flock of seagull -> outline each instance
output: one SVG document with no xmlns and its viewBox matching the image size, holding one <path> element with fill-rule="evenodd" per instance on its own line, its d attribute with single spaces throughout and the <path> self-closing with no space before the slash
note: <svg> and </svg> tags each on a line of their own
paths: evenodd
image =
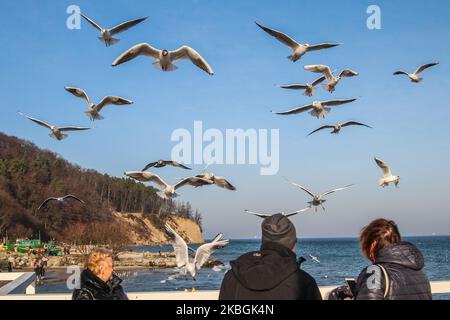
<svg viewBox="0 0 450 320">
<path fill-rule="evenodd" d="M 169 184 L 156 174 L 146 170 L 170 166 L 186 170 L 192 169 L 173 160 L 158 160 L 148 164 L 140 171 L 128 171 L 123 173 L 128 177 L 141 182 L 149 182 L 158 186 L 160 190 L 157 194 L 163 199 L 170 199 L 179 195 L 175 192 L 182 187 L 189 185 L 195 188 L 204 186 L 213 185 L 232 191 L 237 190 L 227 179 L 206 171 L 181 179 L 173 184 Z M 154 67 L 165 72 L 177 70 L 176 62 L 185 59 L 190 61 L 197 67 L 210 75 L 214 75 L 214 71 L 205 59 L 193 48 L 183 45 L 176 50 L 158 49 L 147 43 L 140 43 L 133 46 L 124 52 L 112 62 L 113 68 L 141 56 L 146 56 L 152 58 Z M 166 224 L 165 228 L 170 238 L 176 255 L 176 262 L 181 274 L 185 275 L 189 272 L 194 279 L 197 271 L 201 268 L 215 250 L 222 248 L 228 244 L 229 240 L 222 240 L 223 235 L 219 234 L 212 241 L 201 246 L 196 250 L 193 260 L 189 254 L 190 249 L 184 240 L 173 228 Z M 321 64 L 303 66 L 305 71 L 320 74 L 320 77 L 309 83 L 280 85 L 278 87 L 290 90 L 303 90 L 303 95 L 309 97 L 314 96 L 320 83 L 327 92 L 333 94 L 342 79 L 356 77 L 360 74 L 356 71 L 346 68 L 337 73 L 327 65 Z M 300 60 L 305 54 L 320 50 L 329 49 L 341 45 L 337 43 L 301 44 L 284 33 L 267 27 L 255 21 L 258 27 L 291 49 L 291 53 L 287 58 L 293 62 Z M 113 105 L 117 106 L 134 104 L 132 100 L 117 96 L 106 96 L 97 103 L 92 102 L 86 92 L 82 88 L 65 86 L 65 90 L 75 96 L 84 100 L 88 108 L 85 114 L 93 121 L 105 119 L 100 113 L 106 106 Z M 286 111 L 272 112 L 278 115 L 293 115 L 307 112 L 316 119 L 325 118 L 332 108 L 354 102 L 357 98 L 315 101 Z M 111 28 L 104 28 L 83 13 L 81 16 L 91 25 L 101 33 L 98 39 L 108 47 L 121 41 L 114 36 L 145 21 L 147 17 L 137 19 L 125 22 Z M 352 185 L 330 190 L 321 194 L 316 194 L 305 187 L 287 180 L 292 184 L 308 194 L 312 199 L 306 208 L 288 213 L 280 212 L 288 217 L 293 216 L 313 208 L 317 211 L 318 207 L 324 208 L 325 196 L 348 188 Z M 69 136 L 63 132 L 88 130 L 92 127 L 58 126 L 49 124 L 41 120 L 19 112 L 23 116 L 37 124 L 51 130 L 50 137 L 58 140 L 62 140 Z M 383 176 L 379 181 L 380 187 L 385 187 L 392 183 L 398 186 L 401 177 L 393 175 L 389 166 L 381 159 L 375 157 L 375 162 L 382 170 Z M 371 126 L 357 121 L 352 120 L 341 123 L 324 125 L 308 134 L 308 136 L 325 129 L 331 129 L 331 134 L 337 134 L 344 128 L 351 126 L 371 128 Z M 403 71 L 396 71 L 393 75 L 406 75 L 415 83 L 420 83 L 423 79 L 420 75 L 423 71 L 438 64 L 438 61 L 420 66 L 413 74 Z M 62 203 L 70 199 L 85 204 L 82 200 L 73 195 L 67 195 L 63 197 L 49 197 L 38 207 L 39 211 L 50 202 L 56 201 Z M 245 212 L 264 218 L 273 215 L 246 210 Z M 320 262 L 317 257 L 310 256 L 313 261 Z"/>
</svg>

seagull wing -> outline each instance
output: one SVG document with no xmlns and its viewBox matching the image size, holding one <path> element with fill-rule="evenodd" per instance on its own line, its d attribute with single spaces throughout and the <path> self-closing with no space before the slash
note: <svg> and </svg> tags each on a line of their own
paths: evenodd
<svg viewBox="0 0 450 320">
<path fill-rule="evenodd" d="M 332 125 L 325 125 L 315 130 L 308 134 L 308 136 L 309 136 L 321 130 L 330 128 L 331 129 L 335 127 Z"/>
<path fill-rule="evenodd" d="M 174 188 L 177 189 L 186 185 L 190 185 L 194 187 L 200 187 L 206 185 L 210 185 L 214 183 L 213 181 L 197 177 L 188 177 L 175 184 Z"/>
<path fill-rule="evenodd" d="M 146 165 L 142 170 L 143 172 L 152 167 L 156 165 L 157 164 L 156 160 L 155 162 L 152 162 Z"/>
<path fill-rule="evenodd" d="M 208 260 L 215 250 L 222 248 L 229 244 L 229 240 L 218 240 L 217 237 L 221 238 L 222 236 L 220 233 L 212 242 L 208 243 L 202 245 L 197 249 L 194 261 L 195 266 L 198 271 Z"/>
<path fill-rule="evenodd" d="M 208 63 L 197 51 L 192 48 L 188 46 L 183 46 L 174 51 L 170 51 L 170 56 L 173 62 L 183 59 L 190 59 L 192 63 L 209 74 L 213 76 L 214 72 Z"/>
<path fill-rule="evenodd" d="M 188 247 L 184 239 L 173 229 L 167 224 L 165 224 L 165 228 L 172 242 L 171 243 L 173 247 L 176 257 L 176 263 L 178 268 L 180 268 L 186 265 L 189 261 Z"/>
<path fill-rule="evenodd" d="M 274 37 L 279 41 L 288 46 L 294 50 L 299 46 L 299 43 L 298 43 L 291 38 L 285 34 L 279 31 L 274 30 L 266 27 L 262 25 L 257 22 L 255 22 L 259 27 L 269 34 Z"/>
<path fill-rule="evenodd" d="M 390 167 L 382 160 L 377 158 L 374 158 L 374 159 L 377 164 L 382 170 L 384 177 L 390 177 L 392 175 Z"/>
<path fill-rule="evenodd" d="M 112 64 L 112 66 L 116 66 L 131 60 L 137 57 L 142 55 L 151 57 L 155 59 L 159 59 L 161 51 L 161 50 L 156 49 L 146 43 L 142 43 L 134 46 L 129 49 L 120 55 Z"/>
<path fill-rule="evenodd" d="M 108 105 L 126 105 L 133 104 L 133 101 L 117 96 L 106 96 L 95 106 L 97 107 L 95 107 L 98 112 L 102 110 L 101 109 Z"/>
<path fill-rule="evenodd" d="M 307 51 L 314 51 L 324 49 L 331 48 L 339 45 L 340 44 L 326 43 L 322 43 L 320 44 L 310 45 L 307 47 Z"/>
<path fill-rule="evenodd" d="M 354 98 L 352 99 L 345 99 L 333 100 L 321 101 L 321 104 L 324 106 L 336 106 L 353 102 L 354 101 L 358 99 Z"/>
<path fill-rule="evenodd" d="M 302 186 L 289 180 L 286 178 L 284 179 L 288 180 L 286 181 L 297 187 L 301 189 L 307 193 L 311 196 L 314 197 L 316 196 L 313 192 Z"/>
<path fill-rule="evenodd" d="M 48 198 L 39 206 L 37 210 L 39 211 L 42 208 L 49 202 L 52 201 L 56 201 L 57 199 L 58 198 L 51 197 L 49 198 Z"/>
<path fill-rule="evenodd" d="M 49 129 L 51 129 L 51 125 L 50 125 L 43 121 L 36 118 L 31 117 L 24 114 L 20 112 L 19 113 L 19 114 L 38 124 Z"/>
<path fill-rule="evenodd" d="M 125 172 L 125 175 L 132 178 L 142 182 L 151 182 L 155 183 L 161 187 L 163 189 L 167 188 L 168 184 L 162 180 L 159 176 L 153 173 L 149 172 L 133 171 L 129 171 L 131 172 Z"/>
<path fill-rule="evenodd" d="M 311 85 L 314 87 L 315 86 L 319 84 L 325 80 L 327 78 L 324 76 L 321 77 L 313 81 Z"/>
<path fill-rule="evenodd" d="M 178 162 L 171 160 L 169 161 L 164 161 L 166 165 L 168 165 L 181 168 L 188 170 L 192 170 L 192 169 Z"/>
<path fill-rule="evenodd" d="M 425 64 L 419 67 L 415 72 L 416 76 L 417 75 L 426 69 L 439 64 L 438 62 L 434 62 L 434 63 Z"/>
<path fill-rule="evenodd" d="M 292 89 L 296 90 L 303 89 L 307 89 L 308 87 L 307 85 L 301 84 L 291 84 L 289 85 L 279 85 L 278 87 L 285 89 Z"/>
<path fill-rule="evenodd" d="M 345 123 L 340 126 L 345 127 L 353 125 L 364 126 L 368 128 L 372 128 L 372 127 L 362 123 L 354 121 L 349 121 Z"/>
<path fill-rule="evenodd" d="M 81 203 L 84 204 L 85 204 L 85 202 L 77 197 L 73 195 L 67 195 L 63 197 L 63 200 L 68 199 L 72 199 L 76 200 Z"/>
<path fill-rule="evenodd" d="M 93 20 L 82 14 L 80 15 L 95 28 L 100 31 L 102 31 L 102 27 L 100 26 L 95 22 Z"/>
<path fill-rule="evenodd" d="M 69 92 L 75 96 L 81 98 L 86 102 L 89 107 L 91 103 L 91 102 L 88 96 L 84 90 L 76 87 L 65 87 L 65 90 Z"/>
<path fill-rule="evenodd" d="M 300 210 L 284 214 L 284 216 L 289 217 L 293 216 L 306 211 L 312 208 L 310 207 L 312 206 L 307 206 L 309 207 Z"/>
<path fill-rule="evenodd" d="M 248 210 L 244 210 L 245 212 L 259 217 L 264 219 L 271 216 L 270 214 L 266 214 L 254 212 Z"/>
<path fill-rule="evenodd" d="M 114 35 L 129 29 L 130 28 L 142 22 L 148 18 L 149 17 L 143 17 L 145 18 L 141 18 L 137 19 L 122 23 L 114 27 L 109 30 L 111 35 Z"/>
<path fill-rule="evenodd" d="M 308 104 L 310 105 L 304 105 L 306 106 L 299 107 L 289 110 L 281 112 L 274 112 L 275 114 L 282 115 L 288 115 L 302 113 L 309 110 L 313 108 L 312 104 Z"/>
<path fill-rule="evenodd" d="M 320 195 L 320 197 L 322 197 L 335 192 L 339 191 L 344 190 L 354 185 L 352 184 L 346 186 L 345 187 L 339 188 L 334 189 L 326 192 Z"/>
<path fill-rule="evenodd" d="M 348 69 L 344 69 L 344 71 L 343 69 L 339 75 L 341 77 L 351 77 L 358 76 L 359 74 L 358 72 Z"/>
<path fill-rule="evenodd" d="M 217 176 L 215 176 L 214 179 L 214 183 L 218 186 L 226 189 L 235 191 L 236 189 L 232 184 L 223 177 Z"/>
<path fill-rule="evenodd" d="M 394 75 L 405 75 L 409 76 L 409 74 L 407 72 L 403 71 L 397 71 L 392 74 Z"/>
<path fill-rule="evenodd" d="M 328 81 L 332 81 L 333 79 L 333 75 L 331 69 L 328 67 L 330 66 L 322 65 L 308 65 L 304 66 L 304 68 L 305 70 L 316 73 L 322 73 Z"/>
<path fill-rule="evenodd" d="M 59 130 L 62 131 L 80 131 L 93 129 L 89 127 L 79 127 L 71 126 L 67 126 L 65 127 L 60 127 Z"/>
</svg>

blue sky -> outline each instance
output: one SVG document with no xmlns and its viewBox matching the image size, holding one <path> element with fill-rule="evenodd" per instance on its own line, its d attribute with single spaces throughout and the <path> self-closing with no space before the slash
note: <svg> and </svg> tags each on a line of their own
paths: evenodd
<svg viewBox="0 0 450 320">
<path fill-rule="evenodd" d="M 318 192 L 351 183 L 356 183 L 354 188 L 328 196 L 325 212 L 312 212 L 293 218 L 300 236 L 315 237 L 338 236 L 356 236 L 362 226 L 378 216 L 396 220 L 404 234 L 414 235 L 450 233 L 449 163 L 450 107 L 448 103 L 450 83 L 449 53 L 450 5 L 449 1 L 346 1 L 345 6 L 335 1 L 160 1 L 29 1 L 2 2 L 0 37 L 2 41 L 0 85 L 2 89 L 2 106 L 0 110 L 0 131 L 29 140 L 83 167 L 118 176 L 126 170 L 138 170 L 149 161 L 169 157 L 174 143 L 170 141 L 171 132 L 178 128 L 193 129 L 194 120 L 202 120 L 204 128 L 280 129 L 280 172 L 274 176 L 260 176 L 258 165 L 217 165 L 209 168 L 217 174 L 225 176 L 237 187 L 236 193 L 214 188 L 180 190 L 180 200 L 189 201 L 202 212 L 207 237 L 220 231 L 230 238 L 250 238 L 259 235 L 260 220 L 244 214 L 243 209 L 273 212 L 301 209 L 309 199 L 302 191 L 286 183 L 283 175 Z M 131 107 L 112 107 L 103 111 L 105 120 L 96 122 L 94 131 L 71 134 L 68 139 L 61 142 L 50 139 L 46 130 L 17 115 L 18 110 L 58 125 L 90 125 L 83 102 L 63 90 L 68 85 L 83 87 L 94 101 L 110 94 L 119 95 L 136 101 Z M 125 50 L 138 42 L 147 42 L 158 48 L 174 49 L 183 44 L 192 46 L 207 59 L 216 73 L 212 78 L 186 61 L 179 62 L 177 72 L 164 73 L 152 68 L 150 59 L 140 58 L 115 68 L 111 68 L 112 61 Z M 348 67 L 359 72 L 360 77 L 343 80 L 332 95 L 320 89 L 314 99 L 304 97 L 298 92 L 279 89 L 274 84 L 311 81 L 316 76 L 303 70 L 303 65 L 321 63 L 337 69 Z M 113 26 L 128 19 L 148 16 L 147 21 L 119 35 L 121 42 L 107 48 L 96 39 L 97 31 L 83 21 L 81 30 L 66 29 L 66 8 L 72 4 L 78 5 L 84 13 L 102 25 Z M 343 44 L 339 47 L 308 54 L 296 63 L 288 62 L 289 49 L 259 29 L 254 21 L 285 32 L 302 43 L 335 42 Z M 269 110 L 285 110 L 319 99 L 358 97 L 358 102 L 334 109 L 325 120 L 318 120 L 306 114 L 284 117 L 271 114 Z M 377 182 L 381 173 L 373 161 L 374 154 L 386 160 L 402 178 L 400 188 L 379 189 Z M 336 137 L 325 132 L 306 138 L 306 134 L 321 125 L 357 119 L 370 125 L 375 129 L 351 128 Z M 391 76 L 397 68 L 413 71 L 418 65 L 438 60 L 440 65 L 424 72 L 424 82 L 415 85 L 403 77 Z M 366 28 L 367 8 L 371 3 L 381 7 L 382 30 L 370 30 Z M 156 172 L 170 182 L 186 173 L 166 167 Z"/>
</svg>

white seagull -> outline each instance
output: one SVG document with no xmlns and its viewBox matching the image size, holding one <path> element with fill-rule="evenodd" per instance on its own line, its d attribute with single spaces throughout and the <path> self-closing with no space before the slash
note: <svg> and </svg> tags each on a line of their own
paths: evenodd
<svg viewBox="0 0 450 320">
<path fill-rule="evenodd" d="M 56 201 L 60 203 L 66 202 L 64 201 L 68 199 L 73 199 L 83 204 L 85 204 L 85 202 L 73 195 L 65 195 L 67 196 L 59 197 L 52 197 L 48 198 L 39 206 L 38 211 L 45 206 L 48 202 L 52 201 Z"/>
<path fill-rule="evenodd" d="M 287 213 L 281 212 L 278 214 L 281 214 L 285 216 L 286 217 L 290 217 L 306 211 L 310 209 L 313 206 L 308 206 L 308 207 L 303 209 L 292 212 Z M 264 219 L 268 217 L 269 217 L 279 213 L 272 214 L 269 214 L 256 212 L 245 210 L 246 213 L 252 214 L 259 217 Z"/>
<path fill-rule="evenodd" d="M 208 180 L 196 177 L 189 177 L 184 179 L 180 181 L 174 185 L 169 185 L 157 175 L 153 173 L 149 172 L 135 171 L 131 171 L 123 173 L 127 176 L 139 181 L 144 182 L 152 182 L 158 185 L 163 191 L 157 192 L 157 195 L 164 199 L 173 198 L 179 196 L 175 192 L 175 190 L 186 185 L 190 185 L 194 187 L 197 187 L 214 184 L 211 180 Z"/>
<path fill-rule="evenodd" d="M 426 69 L 434 66 L 439 64 L 438 62 L 434 62 L 434 63 L 425 64 L 417 68 L 417 70 L 413 73 L 411 74 L 404 71 L 397 71 L 392 74 L 397 75 L 404 75 L 408 76 L 413 83 L 418 83 L 422 81 L 424 79 L 418 75 Z"/>
<path fill-rule="evenodd" d="M 126 105 L 133 104 L 133 101 L 117 96 L 107 96 L 102 99 L 99 103 L 95 104 L 92 102 L 84 90 L 79 88 L 73 87 L 65 87 L 65 90 L 69 92 L 75 96 L 83 99 L 88 105 L 88 109 L 85 113 L 92 121 L 105 119 L 100 115 L 100 111 L 107 105 Z"/>
<path fill-rule="evenodd" d="M 195 252 L 195 256 L 193 260 L 189 258 L 189 250 L 187 245 L 184 239 L 172 228 L 167 224 L 165 224 L 165 227 L 170 238 L 171 238 L 172 244 L 175 254 L 177 267 L 181 270 L 181 274 L 186 276 L 189 271 L 194 281 L 197 272 L 208 260 L 215 250 L 222 248 L 229 244 L 229 240 L 222 240 L 223 234 L 218 234 L 210 243 L 206 243 L 200 246 Z"/>
<path fill-rule="evenodd" d="M 40 125 L 46 128 L 51 130 L 52 132 L 53 133 L 49 134 L 50 137 L 59 141 L 64 139 L 68 137 L 67 133 L 66 135 L 61 132 L 68 131 L 79 131 L 93 129 L 89 127 L 77 127 L 73 126 L 59 127 L 52 125 L 49 124 L 41 120 L 26 115 L 20 112 L 17 113 Z"/>
<path fill-rule="evenodd" d="M 192 169 L 182 164 L 172 160 L 157 160 L 157 161 L 147 164 L 142 171 L 146 171 L 148 169 L 152 167 L 159 168 L 165 167 L 166 166 L 170 166 L 177 167 L 188 170 L 190 170 Z"/>
<path fill-rule="evenodd" d="M 338 44 L 328 43 L 324 43 L 312 45 L 308 44 L 301 44 L 297 42 L 284 33 L 266 27 L 262 25 L 257 22 L 255 22 L 260 28 L 269 34 L 274 37 L 279 41 L 288 46 L 293 50 L 293 53 L 287 57 L 291 61 L 295 62 L 301 58 L 304 54 L 308 52 L 313 51 L 334 47 L 340 45 Z"/>
<path fill-rule="evenodd" d="M 141 18 L 125 22 L 118 25 L 112 28 L 104 28 L 85 15 L 81 14 L 81 16 L 95 28 L 100 32 L 100 37 L 98 37 L 99 40 L 105 43 L 106 46 L 110 46 L 120 41 L 120 39 L 113 38 L 113 36 L 126 30 L 142 22 L 148 18 L 148 17 Z"/>
<path fill-rule="evenodd" d="M 358 72 L 348 69 L 346 69 L 342 70 L 338 76 L 334 76 L 333 73 L 329 67 L 325 65 L 306 65 L 308 66 L 304 66 L 304 69 L 315 73 L 319 73 L 323 74 L 328 82 L 328 83 L 323 85 L 325 89 L 326 90 L 332 94 L 335 90 L 336 86 L 343 77 L 350 77 L 359 76 Z"/>
<path fill-rule="evenodd" d="M 319 258 L 310 254 L 309 255 L 310 257 L 314 262 L 319 263 L 320 263 L 320 262 Z"/>
<path fill-rule="evenodd" d="M 216 176 L 213 172 L 206 173 L 207 172 L 195 175 L 196 178 L 200 178 L 202 179 L 211 181 L 214 184 L 219 187 L 234 191 L 237 189 L 227 180 L 223 177 L 219 176 Z"/>
<path fill-rule="evenodd" d="M 308 202 L 310 205 L 315 207 L 315 211 L 317 212 L 317 206 L 321 206 L 324 211 L 325 209 L 324 205 L 322 204 L 326 201 L 323 197 L 332 193 L 346 189 L 354 185 L 352 184 L 348 185 L 344 187 L 330 190 L 322 194 L 316 194 L 304 187 L 300 185 L 290 181 L 286 179 L 288 182 L 297 187 L 301 189 L 310 195 L 313 199 L 312 201 Z"/>
<path fill-rule="evenodd" d="M 141 43 L 132 47 L 119 56 L 112 64 L 112 66 L 116 66 L 131 60 L 142 55 L 150 57 L 156 60 L 153 64 L 156 68 L 162 71 L 173 71 L 177 69 L 177 67 L 174 63 L 183 59 L 188 59 L 195 65 L 206 72 L 210 75 L 214 75 L 214 72 L 207 62 L 199 53 L 189 46 L 184 45 L 174 51 L 162 50 L 154 48 L 147 43 Z"/>
<path fill-rule="evenodd" d="M 318 101 L 314 101 L 313 103 L 292 109 L 287 111 L 279 112 L 272 112 L 279 115 L 289 115 L 301 113 L 305 112 L 310 110 L 310 115 L 317 118 L 325 118 L 327 114 L 331 109 L 330 107 L 335 106 L 346 104 L 352 102 L 356 100 L 356 98 L 351 99 L 342 99 L 336 100 Z"/>
<path fill-rule="evenodd" d="M 394 183 L 396 187 L 398 187 L 400 180 L 400 176 L 396 176 L 392 175 L 390 167 L 382 160 L 375 157 L 374 159 L 376 163 L 382 170 L 383 174 L 383 178 L 379 179 L 379 185 L 384 188 L 385 187 L 389 185 L 390 183 Z"/>
<path fill-rule="evenodd" d="M 310 97 L 314 95 L 316 91 L 316 86 L 325 80 L 325 76 L 322 76 L 311 83 L 301 84 L 278 85 L 278 87 L 285 89 L 298 90 L 305 90 L 303 94 L 304 95 Z"/>
<path fill-rule="evenodd" d="M 312 135 L 314 133 L 324 129 L 332 129 L 334 130 L 329 133 L 333 134 L 339 134 L 342 129 L 343 128 L 349 126 L 355 125 L 360 126 L 364 126 L 368 128 L 373 128 L 365 124 L 355 121 L 349 121 L 341 124 L 340 123 L 332 125 L 324 125 L 308 134 L 308 136 Z"/>
</svg>

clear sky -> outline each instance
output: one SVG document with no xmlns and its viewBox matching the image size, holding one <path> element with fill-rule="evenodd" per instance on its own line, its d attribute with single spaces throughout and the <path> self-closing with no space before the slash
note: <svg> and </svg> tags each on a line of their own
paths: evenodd
<svg viewBox="0 0 450 320">
<path fill-rule="evenodd" d="M 220 231 L 230 238 L 251 238 L 260 234 L 260 220 L 244 213 L 244 209 L 273 212 L 301 209 L 310 199 L 306 194 L 287 183 L 283 175 L 318 192 L 352 183 L 355 187 L 329 196 L 325 212 L 310 212 L 293 218 L 299 235 L 309 237 L 356 236 L 362 226 L 378 216 L 395 219 L 405 235 L 450 234 L 449 162 L 450 66 L 450 1 L 344 1 L 251 1 L 49 1 L 3 1 L 0 12 L 1 28 L 0 86 L 2 93 L 2 105 L 0 109 L 0 131 L 29 140 L 83 167 L 118 176 L 127 170 L 139 170 L 149 161 L 169 157 L 174 143 L 170 141 L 171 132 L 178 128 L 193 129 L 194 120 L 202 120 L 204 128 L 280 129 L 280 172 L 273 176 L 260 176 L 259 165 L 216 165 L 209 168 L 217 174 L 226 176 L 239 190 L 232 192 L 218 188 L 180 189 L 180 200 L 189 201 L 202 212 L 207 237 Z M 325 120 L 318 120 L 306 114 L 284 117 L 271 114 L 269 110 L 284 110 L 313 101 L 297 92 L 276 88 L 274 84 L 311 81 L 316 76 L 303 70 L 304 64 L 326 64 L 337 69 L 348 67 L 359 72 L 360 77 L 343 80 L 332 95 L 320 88 L 315 99 L 346 98 L 358 97 L 357 102 L 334 109 Z M 183 44 L 192 46 L 207 59 L 216 73 L 212 78 L 186 61 L 179 62 L 177 72 L 164 73 L 152 68 L 150 59 L 142 57 L 115 68 L 111 68 L 112 61 L 125 50 L 138 42 L 147 42 L 158 48 L 174 49 Z M 18 110 L 58 125 L 92 125 L 84 113 L 86 105 L 63 89 L 68 85 L 83 87 L 94 101 L 110 94 L 119 95 L 136 101 L 131 107 L 112 107 L 101 112 L 106 120 L 95 122 L 95 130 L 70 134 L 69 138 L 60 142 L 50 139 L 46 130 L 17 115 Z M 84 13 L 102 25 L 113 26 L 128 19 L 148 16 L 147 21 L 119 35 L 121 42 L 108 48 L 97 40 L 98 32 L 83 21 L 81 30 L 66 29 L 66 8 L 72 4 L 78 5 Z M 308 54 L 296 63 L 288 62 L 289 49 L 258 28 L 254 21 L 285 32 L 302 43 L 334 42 L 341 43 L 339 47 Z M 375 129 L 350 128 L 337 136 L 322 132 L 307 138 L 306 134 L 321 125 L 357 119 L 370 125 Z M 376 185 L 382 173 L 373 161 L 374 154 L 385 160 L 402 179 L 399 188 L 382 189 Z M 415 70 L 418 65 L 438 60 L 440 65 L 423 73 L 425 81 L 414 85 L 405 77 L 391 75 L 397 69 Z M 366 26 L 367 6 L 376 3 L 381 9 L 382 30 L 369 30 Z M 187 173 L 176 169 L 166 168 L 156 172 L 170 182 Z"/>
</svg>

